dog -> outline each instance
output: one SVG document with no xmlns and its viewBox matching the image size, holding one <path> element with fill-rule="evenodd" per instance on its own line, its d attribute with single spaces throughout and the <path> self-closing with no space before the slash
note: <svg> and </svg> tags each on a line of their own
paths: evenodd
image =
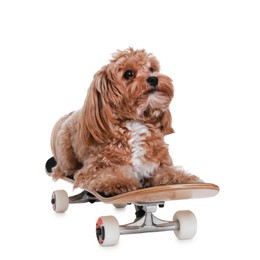
<svg viewBox="0 0 260 260">
<path fill-rule="evenodd" d="M 63 117 L 56 123 L 52 132 L 51 146 L 56 165 L 53 169 L 52 176 L 55 180 L 64 176 L 74 179 L 74 188 L 80 187 L 89 191 L 95 191 L 107 196 L 111 196 L 147 187 L 172 184 L 200 182 L 199 178 L 186 172 L 182 169 L 174 166 L 168 150 L 168 146 L 164 141 L 164 136 L 174 132 L 171 125 L 172 119 L 169 108 L 170 103 L 174 95 L 174 90 L 171 78 L 160 73 L 160 66 L 156 57 L 144 50 L 136 50 L 129 48 L 123 51 L 118 51 L 113 54 L 109 64 L 105 65 L 96 73 L 90 86 L 82 108 Z"/>
</svg>

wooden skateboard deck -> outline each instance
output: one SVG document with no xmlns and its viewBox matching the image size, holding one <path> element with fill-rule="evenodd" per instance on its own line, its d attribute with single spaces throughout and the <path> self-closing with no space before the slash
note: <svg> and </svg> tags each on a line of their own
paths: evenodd
<svg viewBox="0 0 260 260">
<path fill-rule="evenodd" d="M 94 195 L 97 199 L 104 203 L 111 204 L 137 203 L 144 203 L 165 201 L 187 199 L 204 198 L 216 196 L 219 191 L 219 187 L 217 185 L 208 183 L 191 183 L 189 184 L 182 184 L 168 185 L 158 186 L 140 189 L 133 191 L 124 193 L 110 197 L 104 197 L 98 193 L 94 191 L 86 190 Z M 73 180 L 65 177 L 64 180 L 73 183 Z"/>
</svg>

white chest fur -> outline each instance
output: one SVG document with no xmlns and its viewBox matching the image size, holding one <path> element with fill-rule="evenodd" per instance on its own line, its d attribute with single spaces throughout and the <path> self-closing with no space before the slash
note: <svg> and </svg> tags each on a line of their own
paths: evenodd
<svg viewBox="0 0 260 260">
<path fill-rule="evenodd" d="M 148 129 L 145 125 L 140 122 L 136 121 L 129 121 L 126 123 L 126 127 L 131 131 L 131 137 L 128 142 L 131 150 L 131 160 L 132 166 L 131 173 L 141 180 L 144 178 L 149 178 L 156 168 L 158 168 L 158 164 L 154 162 L 150 162 L 145 159 L 145 155 L 146 151 L 144 146 L 144 142 L 147 137 L 151 135 L 150 131 Z"/>
</svg>

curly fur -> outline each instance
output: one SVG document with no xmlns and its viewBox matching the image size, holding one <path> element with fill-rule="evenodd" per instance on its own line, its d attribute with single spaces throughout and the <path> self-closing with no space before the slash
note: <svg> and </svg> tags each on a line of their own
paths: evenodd
<svg viewBox="0 0 260 260">
<path fill-rule="evenodd" d="M 172 80 L 167 76 L 160 73 L 159 63 L 155 57 L 144 50 L 135 50 L 130 48 L 124 51 L 119 51 L 114 54 L 110 63 L 103 67 L 96 73 L 90 86 L 82 109 L 71 113 L 61 118 L 56 124 L 52 133 L 51 143 L 53 154 L 57 164 L 53 171 L 53 178 L 57 179 L 63 176 L 68 176 L 75 179 L 75 187 L 79 187 L 109 195 L 113 195 L 138 189 L 144 187 L 159 185 L 194 182 L 199 181 L 199 178 L 173 166 L 168 150 L 168 146 L 164 143 L 164 136 L 173 133 L 169 108 L 170 103 L 174 95 Z M 157 77 L 158 84 L 149 84 L 148 77 Z M 128 78 L 124 76 L 127 71 L 131 71 L 133 75 Z"/>
</svg>

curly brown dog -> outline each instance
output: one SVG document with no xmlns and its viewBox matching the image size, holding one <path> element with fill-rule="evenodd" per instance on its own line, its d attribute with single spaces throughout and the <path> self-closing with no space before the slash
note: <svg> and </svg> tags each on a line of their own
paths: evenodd
<svg viewBox="0 0 260 260">
<path fill-rule="evenodd" d="M 56 124 L 53 130 L 51 142 L 53 154 L 57 164 L 52 175 L 55 180 L 65 175 L 72 178 L 76 181 L 74 186 L 96 191 L 108 195 L 114 195 L 150 186 L 194 182 L 200 181 L 197 176 L 188 174 L 183 170 L 174 166 L 168 151 L 168 146 L 164 141 L 164 136 L 173 133 L 169 108 L 170 103 L 174 95 L 172 81 L 168 76 L 161 74 L 158 60 L 152 55 L 143 50 L 135 50 L 129 49 L 115 53 L 110 63 L 103 67 L 95 74 L 83 106 L 81 110 L 73 112 L 61 118 Z"/>
</svg>

